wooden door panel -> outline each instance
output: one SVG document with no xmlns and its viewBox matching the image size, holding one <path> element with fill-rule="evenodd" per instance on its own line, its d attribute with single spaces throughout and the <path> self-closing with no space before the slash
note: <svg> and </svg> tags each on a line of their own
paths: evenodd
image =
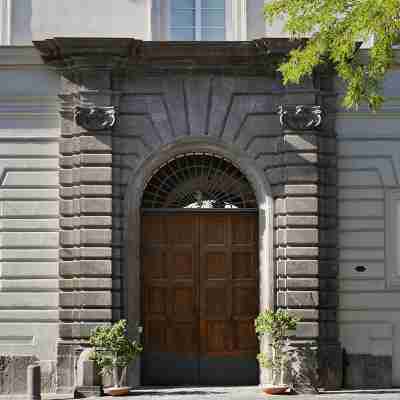
<svg viewBox="0 0 400 400">
<path fill-rule="evenodd" d="M 191 321 L 187 323 L 174 321 L 170 326 L 167 333 L 167 347 L 169 353 L 178 355 L 181 354 L 184 356 L 193 355 L 196 357 L 198 356 L 198 329 L 197 324 L 193 324 Z"/>
<path fill-rule="evenodd" d="M 238 319 L 234 321 L 233 328 L 233 333 L 235 340 L 235 348 L 243 354 L 248 352 L 253 355 L 257 349 L 258 343 L 254 327 L 254 319 L 248 319 L 242 320 Z"/>
<path fill-rule="evenodd" d="M 190 280 L 194 285 L 195 274 L 195 270 L 194 265 L 195 261 L 194 259 L 195 255 L 192 247 L 188 247 L 182 246 L 179 247 L 175 246 L 171 255 L 169 275 L 170 275 L 170 279 L 177 280 L 181 279 L 186 280 Z"/>
<path fill-rule="evenodd" d="M 226 253 L 224 249 L 224 251 L 211 250 L 211 251 L 205 253 L 204 256 L 206 258 L 204 261 L 205 270 L 203 271 L 204 279 L 226 279 L 229 275 L 230 269 L 229 271 L 228 258 Z"/>
<path fill-rule="evenodd" d="M 142 230 L 142 238 L 143 242 L 146 246 L 153 243 L 166 243 L 166 234 L 164 221 L 164 217 L 156 216 L 150 216 L 152 215 L 143 217 Z"/>
<path fill-rule="evenodd" d="M 232 293 L 233 303 L 233 316 L 242 317 L 253 318 L 257 314 L 258 308 L 258 299 L 254 295 L 257 291 L 257 286 L 251 283 L 247 284 L 246 283 L 236 284 L 232 287 L 233 295 Z"/>
<path fill-rule="evenodd" d="M 202 301 L 200 315 L 200 320 L 223 320 L 221 321 L 229 320 L 232 312 L 232 304 L 230 288 L 226 284 L 225 282 L 208 282 L 208 284 L 202 287 L 201 297 Z"/>
<path fill-rule="evenodd" d="M 256 226 L 257 228 L 257 219 L 252 215 L 240 215 L 230 215 L 231 226 L 232 244 L 245 244 L 247 245 L 256 243 L 257 233 Z"/>
<path fill-rule="evenodd" d="M 192 286 L 181 284 L 180 285 L 176 284 L 174 287 L 170 288 L 171 297 L 169 300 L 169 309 L 170 307 L 169 316 L 170 320 L 176 322 L 189 322 L 193 323 L 197 322 L 196 309 L 195 304 L 196 300 L 195 295 L 195 288 Z"/>
<path fill-rule="evenodd" d="M 255 358 L 257 351 L 257 341 L 254 331 L 254 319 L 258 312 L 258 268 L 257 245 L 257 222 L 254 215 L 225 214 L 193 214 L 148 215 L 143 217 L 142 246 L 143 317 L 144 327 L 143 382 L 149 384 L 252 384 L 257 382 L 257 364 Z"/>
<path fill-rule="evenodd" d="M 239 280 L 248 279 L 253 281 L 257 279 L 258 271 L 257 260 L 257 256 L 253 249 L 248 249 L 242 250 L 232 249 L 232 278 L 235 280 Z"/>
<path fill-rule="evenodd" d="M 142 358 L 142 379 L 144 384 L 162 385 L 169 384 L 188 384 L 192 385 L 198 383 L 198 343 L 199 331 L 197 310 L 198 298 L 197 288 L 198 276 L 197 256 L 198 238 L 196 219 L 189 215 L 152 215 L 143 217 L 143 237 L 142 253 L 143 267 L 142 276 L 143 290 L 144 352 Z"/>
<path fill-rule="evenodd" d="M 166 256 L 165 250 L 161 247 L 152 249 L 148 248 L 142 256 L 142 267 L 145 272 L 144 276 L 147 280 L 160 279 L 168 279 L 167 273 Z"/>
<path fill-rule="evenodd" d="M 201 222 L 200 224 L 201 234 L 201 242 L 203 246 L 212 245 L 225 245 L 227 242 L 226 215 L 205 215 L 199 217 Z"/>
</svg>

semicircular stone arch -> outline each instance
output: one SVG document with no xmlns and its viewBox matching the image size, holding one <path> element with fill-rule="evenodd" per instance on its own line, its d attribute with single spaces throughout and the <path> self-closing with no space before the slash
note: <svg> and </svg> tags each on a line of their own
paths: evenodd
<svg viewBox="0 0 400 400">
<path fill-rule="evenodd" d="M 146 184 L 146 188 L 143 194 L 141 208 L 146 209 L 178 209 L 182 208 L 191 209 L 257 209 L 257 202 L 253 188 L 239 168 L 225 158 L 209 153 L 186 153 L 173 158 L 156 170 Z"/>
</svg>

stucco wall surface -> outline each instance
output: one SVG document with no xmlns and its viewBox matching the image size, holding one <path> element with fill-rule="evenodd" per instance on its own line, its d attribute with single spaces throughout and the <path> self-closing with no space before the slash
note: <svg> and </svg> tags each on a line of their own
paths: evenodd
<svg viewBox="0 0 400 400">
<path fill-rule="evenodd" d="M 118 0 L 118 2 L 111 2 L 104 0 L 87 0 L 83 2 L 76 0 L 65 1 L 59 0 L 0 0 L 0 45 L 29 45 L 32 40 L 40 40 L 57 36 L 82 37 L 133 37 L 144 40 L 168 40 L 169 14 L 169 0 Z M 267 32 L 269 36 L 280 36 L 280 25 L 267 28 L 262 13 L 263 5 L 266 0 L 226 0 L 226 40 L 248 40 L 261 37 Z"/>
<path fill-rule="evenodd" d="M 9 47 L 0 49 L 0 263 L 0 379 L 0 393 L 25 391 L 26 364 L 36 359 L 43 361 L 44 385 L 50 390 L 54 383 L 54 364 L 58 331 L 58 245 L 59 241 L 58 202 L 58 155 L 59 123 L 57 94 L 60 78 L 45 67 L 34 48 Z"/>
<path fill-rule="evenodd" d="M 400 145 L 399 123 L 400 99 L 398 94 L 400 86 L 400 70 L 395 68 L 387 76 L 384 86 L 386 102 L 382 110 L 377 113 L 371 113 L 365 106 L 356 111 L 347 111 L 340 107 L 340 97 L 338 101 L 339 111 L 336 117 L 336 129 L 338 141 L 338 219 L 339 273 L 339 304 L 340 340 L 347 354 L 347 364 L 346 383 L 350 386 L 359 386 L 362 376 L 372 375 L 368 372 L 374 367 L 379 373 L 367 380 L 371 386 L 386 386 L 392 383 L 397 387 L 400 383 L 400 316 L 399 291 L 400 261 L 398 249 L 399 227 L 399 207 Z M 343 89 L 338 82 L 337 89 L 339 93 L 343 93 Z"/>
<path fill-rule="evenodd" d="M 112 2 L 104 0 L 86 0 L 83 2 L 79 0 L 62 1 L 46 0 L 32 0 L 32 28 L 33 40 L 40 40 L 46 38 L 58 36 L 77 37 L 135 37 L 144 40 L 151 40 L 151 0 L 120 0 Z"/>
</svg>

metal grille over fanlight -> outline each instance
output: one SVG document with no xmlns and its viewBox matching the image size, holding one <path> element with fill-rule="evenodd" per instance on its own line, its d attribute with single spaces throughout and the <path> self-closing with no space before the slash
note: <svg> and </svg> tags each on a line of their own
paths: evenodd
<svg viewBox="0 0 400 400">
<path fill-rule="evenodd" d="M 171 160 L 156 171 L 146 186 L 142 202 L 142 208 L 210 208 L 214 209 L 237 208 L 257 208 L 257 203 L 254 192 L 248 181 L 238 168 L 226 159 L 210 154 L 195 154 L 182 155 Z"/>
</svg>

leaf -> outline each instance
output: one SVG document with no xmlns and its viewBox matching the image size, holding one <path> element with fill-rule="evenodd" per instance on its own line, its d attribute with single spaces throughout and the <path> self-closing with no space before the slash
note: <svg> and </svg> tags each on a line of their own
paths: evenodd
<svg viewBox="0 0 400 400">
<path fill-rule="evenodd" d="M 302 38 L 306 36 L 310 38 L 304 47 L 292 51 L 287 61 L 280 65 L 279 69 L 283 76 L 284 84 L 298 83 L 312 74 L 316 67 L 329 62 L 334 68 L 338 76 L 346 83 L 347 87 L 343 103 L 348 108 L 356 108 L 363 102 L 367 103 L 372 110 L 377 110 L 383 105 L 382 82 L 386 73 L 393 63 L 394 59 L 393 46 L 399 41 L 400 23 L 400 0 L 272 0 L 264 7 L 264 14 L 267 22 L 284 19 L 284 29 L 294 38 Z M 357 55 L 359 47 L 363 43 L 369 42 L 373 37 L 373 42 L 368 54 L 368 61 L 362 60 Z"/>
</svg>

